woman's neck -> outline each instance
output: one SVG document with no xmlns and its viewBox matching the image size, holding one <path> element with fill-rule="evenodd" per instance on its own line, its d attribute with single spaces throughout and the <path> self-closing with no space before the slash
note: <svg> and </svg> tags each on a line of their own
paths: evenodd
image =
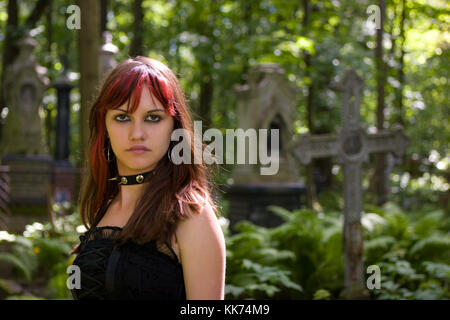
<svg viewBox="0 0 450 320">
<path fill-rule="evenodd" d="M 117 195 L 113 201 L 117 203 L 117 207 L 120 212 L 132 212 L 134 209 L 143 189 L 144 189 L 146 184 L 146 180 L 153 178 L 150 174 L 145 175 L 145 173 L 149 173 L 151 170 L 154 175 L 155 166 L 146 169 L 139 172 L 132 172 L 135 170 L 130 170 L 123 166 L 121 163 L 117 162 L 118 174 L 119 178 L 117 182 L 119 183 L 119 191 Z M 124 184 L 120 184 L 120 176 L 128 176 L 133 175 L 137 176 L 139 174 L 143 174 L 145 177 L 143 183 L 123 185 Z M 135 182 L 136 177 L 131 178 L 127 177 L 131 180 L 129 182 Z"/>
<path fill-rule="evenodd" d="M 118 209 L 122 212 L 127 212 L 134 209 L 143 189 L 145 186 L 145 182 L 144 184 L 134 185 L 119 185 L 119 192 L 116 197 L 115 201 L 117 202 Z"/>
</svg>

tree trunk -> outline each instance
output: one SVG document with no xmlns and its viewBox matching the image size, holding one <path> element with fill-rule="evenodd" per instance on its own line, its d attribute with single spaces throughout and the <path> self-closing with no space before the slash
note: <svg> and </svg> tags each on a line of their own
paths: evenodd
<svg viewBox="0 0 450 320">
<path fill-rule="evenodd" d="M 101 9 L 101 19 L 100 34 L 100 38 L 102 38 L 104 30 L 105 31 L 107 31 L 107 22 L 108 4 L 108 0 L 101 0 L 101 5 L 100 3 Z"/>
<path fill-rule="evenodd" d="M 199 109 L 199 115 L 203 123 L 203 128 L 205 129 L 210 127 L 211 123 L 211 113 L 213 94 L 213 82 L 211 70 L 209 68 L 202 72 L 202 77 L 200 85 L 201 86 L 200 90 Z"/>
<path fill-rule="evenodd" d="M 46 30 L 47 36 L 46 34 L 47 46 L 47 55 L 48 59 L 46 62 L 46 66 L 48 69 L 52 68 L 53 64 L 52 57 L 52 53 L 51 46 L 53 42 L 53 30 L 52 15 L 52 11 L 53 1 L 51 0 L 49 3 L 49 5 L 46 16 L 46 21 L 47 25 Z"/>
<path fill-rule="evenodd" d="M 306 68 L 305 76 L 310 80 L 307 90 L 307 120 L 309 132 L 313 135 L 315 133 L 314 118 L 314 104 L 313 100 L 314 88 L 312 81 L 311 68 L 312 68 L 311 57 L 309 52 L 305 51 L 303 55 L 305 60 Z M 315 161 L 313 158 L 309 164 L 308 164 L 306 169 L 307 188 L 307 204 L 309 208 L 314 208 L 317 201 L 316 188 L 314 180 Z M 303 0 L 304 13 L 303 26 L 303 32 L 306 37 L 309 32 L 310 19 L 311 11 L 311 4 L 310 0 Z"/>
<path fill-rule="evenodd" d="M 217 43 L 218 40 L 212 31 L 215 29 L 216 19 L 216 14 L 219 10 L 219 1 L 215 0 L 210 1 L 210 13 L 205 21 L 205 27 L 202 28 L 201 33 L 207 37 L 210 44 L 212 54 L 208 57 L 207 62 L 201 69 L 199 110 L 200 114 L 199 115 L 203 121 L 203 128 L 206 129 L 210 128 L 212 121 L 212 104 L 214 92 L 213 67 L 216 61 L 214 53 L 213 44 Z"/>
<path fill-rule="evenodd" d="M 396 91 L 396 99 L 397 115 L 396 122 L 404 125 L 403 116 L 403 90 L 405 81 L 404 76 L 404 60 L 405 50 L 404 46 L 405 42 L 405 21 L 407 13 L 406 12 L 407 8 L 406 7 L 406 0 L 402 0 L 402 4 L 400 26 L 400 34 L 399 38 L 400 44 L 399 43 L 400 51 L 398 77 L 399 86 Z"/>
<path fill-rule="evenodd" d="M 132 41 L 130 45 L 130 56 L 133 57 L 144 54 L 142 46 L 142 33 L 143 35 L 142 25 L 143 19 L 142 0 L 135 0 L 133 3 L 134 26 L 133 31 L 133 36 Z"/>
<path fill-rule="evenodd" d="M 81 20 L 81 28 L 78 33 L 78 49 L 79 57 L 80 79 L 79 85 L 80 89 L 80 126 L 81 148 L 82 154 L 81 165 L 84 166 L 85 162 L 88 142 L 89 126 L 89 116 L 90 108 L 96 93 L 97 88 L 99 84 L 100 74 L 99 58 L 100 38 L 100 3 L 98 0 L 94 1 L 90 0 L 79 0 L 78 3 L 82 13 Z"/>
<path fill-rule="evenodd" d="M 249 42 L 253 34 L 252 19 L 252 1 L 247 1 L 244 5 L 244 21 L 246 22 L 247 28 L 245 35 L 245 39 Z M 249 60 L 250 57 L 248 53 L 246 55 L 245 53 L 243 60 L 243 64 L 241 80 L 241 84 L 245 84 L 248 80 Z"/>
<path fill-rule="evenodd" d="M 52 10 L 53 4 L 53 0 L 50 0 L 49 7 L 47 11 L 46 18 L 46 22 L 47 26 L 46 29 L 47 51 L 47 55 L 46 66 L 49 71 L 53 65 L 52 54 L 53 32 Z M 46 107 L 45 110 L 45 134 L 47 146 L 51 149 L 51 137 L 52 127 L 51 110 Z"/>
<path fill-rule="evenodd" d="M 383 57 L 383 31 L 385 11 L 385 0 L 379 0 L 378 2 L 380 10 L 380 29 L 377 29 L 377 40 L 376 55 L 377 77 L 377 129 L 382 131 L 384 127 L 385 92 L 385 65 Z M 372 180 L 377 198 L 377 205 L 382 205 L 386 200 L 386 188 L 384 174 L 386 158 L 384 153 L 377 153 L 375 156 L 375 172 Z"/>
</svg>

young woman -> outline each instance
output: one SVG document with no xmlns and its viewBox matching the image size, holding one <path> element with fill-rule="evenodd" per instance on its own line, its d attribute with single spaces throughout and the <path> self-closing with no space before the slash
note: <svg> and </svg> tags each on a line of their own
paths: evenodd
<svg viewBox="0 0 450 320">
<path fill-rule="evenodd" d="M 171 141 L 172 130 L 183 128 L 187 134 L 183 137 L 190 141 L 191 159 L 194 159 L 192 120 L 177 78 L 167 66 L 156 60 L 144 57 L 128 58 L 115 67 L 107 77 L 90 113 L 89 163 L 80 198 L 80 212 L 82 220 L 88 231 L 80 236 L 80 243 L 72 253 L 78 253 L 72 265 L 79 266 L 82 286 L 71 290 L 75 299 L 209 299 L 213 300 L 224 299 L 225 265 L 226 253 L 224 237 L 217 219 L 217 210 L 211 198 L 209 172 L 204 164 L 190 163 L 173 164 L 171 150 L 177 142 Z"/>
</svg>

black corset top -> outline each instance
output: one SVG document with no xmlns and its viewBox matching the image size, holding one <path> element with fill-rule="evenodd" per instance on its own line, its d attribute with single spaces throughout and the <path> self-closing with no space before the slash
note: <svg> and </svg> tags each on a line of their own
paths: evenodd
<svg viewBox="0 0 450 320">
<path fill-rule="evenodd" d="M 80 250 L 73 263 L 80 268 L 81 281 L 81 288 L 70 289 L 74 299 L 114 299 L 137 300 L 143 299 L 148 300 L 186 300 L 185 290 L 182 266 L 173 250 L 169 244 L 153 240 L 143 244 L 130 241 L 118 248 L 113 241 L 123 229 L 119 227 L 109 226 L 93 227 L 80 236 Z"/>
</svg>

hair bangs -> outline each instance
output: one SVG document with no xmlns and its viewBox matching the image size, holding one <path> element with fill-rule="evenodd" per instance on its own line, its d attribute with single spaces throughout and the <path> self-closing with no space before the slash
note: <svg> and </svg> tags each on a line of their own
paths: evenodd
<svg viewBox="0 0 450 320">
<path fill-rule="evenodd" d="M 156 97 L 170 115 L 174 116 L 177 114 L 175 107 L 173 93 L 170 85 L 167 79 L 161 74 L 154 71 L 147 65 L 140 64 L 133 67 L 116 79 L 106 94 L 107 99 L 104 104 L 105 108 L 105 111 L 109 109 L 116 109 L 127 103 L 127 112 L 134 113 L 137 109 L 139 105 L 144 86 L 145 84 L 150 91 L 152 100 Z"/>
</svg>

